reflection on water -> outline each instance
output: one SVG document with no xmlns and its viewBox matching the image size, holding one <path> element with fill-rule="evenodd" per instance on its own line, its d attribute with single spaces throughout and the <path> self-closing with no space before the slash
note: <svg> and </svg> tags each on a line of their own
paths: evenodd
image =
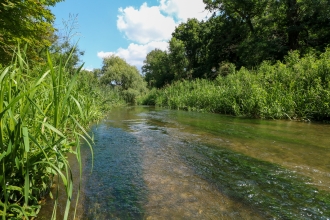
<svg viewBox="0 0 330 220">
<path fill-rule="evenodd" d="M 84 148 L 84 174 L 77 219 L 330 219 L 330 163 L 328 159 L 330 155 L 329 125 L 313 124 L 285 121 L 250 120 L 212 114 L 165 110 L 146 107 L 132 107 L 115 110 L 101 123 L 92 128 L 96 143 L 94 149 L 94 168 L 91 174 L 92 163 L 88 147 Z M 45 207 L 42 215 L 47 215 Z"/>
</svg>

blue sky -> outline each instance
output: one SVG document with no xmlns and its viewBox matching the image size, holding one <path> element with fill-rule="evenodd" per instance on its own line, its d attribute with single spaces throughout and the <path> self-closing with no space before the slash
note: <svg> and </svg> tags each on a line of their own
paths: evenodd
<svg viewBox="0 0 330 220">
<path fill-rule="evenodd" d="M 114 54 L 123 58 L 130 64 L 137 66 L 138 70 L 142 65 L 147 53 L 156 48 L 166 50 L 172 33 L 177 25 L 185 21 L 189 18 L 195 17 L 200 20 L 204 19 L 211 14 L 204 10 L 203 0 L 101 0 L 66 0 L 57 4 L 51 10 L 56 17 L 55 26 L 64 36 L 67 30 L 63 24 L 63 20 L 70 25 L 70 16 L 77 19 L 71 19 L 75 23 L 69 26 L 73 27 L 72 35 L 74 34 L 73 43 L 78 41 L 78 46 L 80 50 L 85 51 L 85 55 L 81 58 L 85 63 L 84 68 L 90 70 L 102 67 L 102 59 L 107 56 Z"/>
</svg>

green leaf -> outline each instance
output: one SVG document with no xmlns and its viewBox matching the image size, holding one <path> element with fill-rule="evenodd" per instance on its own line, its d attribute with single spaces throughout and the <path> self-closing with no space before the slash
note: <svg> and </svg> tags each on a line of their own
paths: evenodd
<svg viewBox="0 0 330 220">
<path fill-rule="evenodd" d="M 22 192 L 22 188 L 17 186 L 9 185 L 5 188 L 7 188 L 7 190 L 13 190 L 17 191 Z"/>
<path fill-rule="evenodd" d="M 30 147 L 29 142 L 29 137 L 28 128 L 24 126 L 23 128 L 22 126 L 22 129 L 23 139 L 25 152 L 29 152 Z"/>
<path fill-rule="evenodd" d="M 72 96 L 70 97 L 73 99 L 77 106 L 80 113 L 81 118 L 84 119 L 85 118 L 83 112 L 82 108 L 79 102 Z"/>
<path fill-rule="evenodd" d="M 20 166 L 19 165 L 20 162 L 18 158 L 16 156 L 15 159 L 15 164 L 18 170 Z"/>
<path fill-rule="evenodd" d="M 54 132 L 64 138 L 66 138 L 65 135 L 53 126 L 49 124 L 46 122 L 40 122 L 39 120 L 39 122 Z"/>
<path fill-rule="evenodd" d="M 29 165 L 27 164 L 25 172 L 27 173 L 25 173 L 24 188 L 24 192 L 25 206 L 28 206 L 29 192 L 30 187 L 29 172 Z M 28 159 L 27 160 L 28 162 Z"/>
</svg>

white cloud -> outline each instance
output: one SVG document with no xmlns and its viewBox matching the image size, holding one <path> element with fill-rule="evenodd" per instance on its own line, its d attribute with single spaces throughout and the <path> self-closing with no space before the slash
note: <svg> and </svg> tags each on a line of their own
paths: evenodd
<svg viewBox="0 0 330 220">
<path fill-rule="evenodd" d="M 179 23 L 187 21 L 188 18 L 196 18 L 199 20 L 203 20 L 209 15 L 207 11 L 204 10 L 205 6 L 202 0 L 159 0 L 159 5 L 149 7 L 145 2 L 137 9 L 133 7 L 119 8 L 119 13 L 117 21 L 117 27 L 119 31 L 123 32 L 126 38 L 134 43 L 129 44 L 128 48 L 120 48 L 112 52 L 98 52 L 98 57 L 102 58 L 114 54 L 125 59 L 129 64 L 137 66 L 139 70 L 143 64 L 143 61 L 146 57 L 147 53 L 156 48 L 163 50 L 166 50 L 168 46 L 168 41 L 170 40 L 172 32 L 174 32 L 175 28 Z"/>
<path fill-rule="evenodd" d="M 168 16 L 164 16 L 160 11 L 159 7 L 154 6 L 150 7 L 147 6 L 147 3 L 143 3 L 139 9 L 135 9 L 132 7 L 128 7 L 124 9 L 120 8 L 119 10 L 120 14 L 117 20 L 117 27 L 120 31 L 124 32 L 126 37 L 130 40 L 134 41 L 138 43 L 145 44 L 154 41 L 167 40 L 171 38 L 171 34 L 175 28 L 175 22 L 173 18 Z"/>
<path fill-rule="evenodd" d="M 104 58 L 109 56 L 114 55 L 118 56 L 126 60 L 126 62 L 137 67 L 140 70 L 142 66 L 147 54 L 151 51 L 156 48 L 163 50 L 167 50 L 168 44 L 167 42 L 163 41 L 154 41 L 143 45 L 132 43 L 129 45 L 127 49 L 122 48 L 118 48 L 116 52 L 104 52 L 102 51 L 97 54 L 99 58 Z"/>
<path fill-rule="evenodd" d="M 164 12 L 169 15 L 176 17 L 179 21 L 180 22 L 184 22 L 189 18 L 196 18 L 199 20 L 204 20 L 211 15 L 210 14 L 210 13 L 204 9 L 205 5 L 202 0 L 160 0 L 160 4 L 159 8 Z"/>
<path fill-rule="evenodd" d="M 83 67 L 82 69 L 87 71 L 91 71 L 89 72 L 93 71 L 94 68 L 90 66 L 88 67 Z"/>
<path fill-rule="evenodd" d="M 98 57 L 103 59 L 104 58 L 108 57 L 114 54 L 113 52 L 108 52 L 100 51 L 102 52 L 98 52 L 97 55 Z"/>
</svg>

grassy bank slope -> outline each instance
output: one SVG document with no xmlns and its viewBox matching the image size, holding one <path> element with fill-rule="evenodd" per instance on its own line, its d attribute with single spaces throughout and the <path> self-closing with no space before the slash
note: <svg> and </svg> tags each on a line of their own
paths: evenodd
<svg viewBox="0 0 330 220">
<path fill-rule="evenodd" d="M 18 51 L 16 57 L 11 65 L 4 67 L 0 67 L 0 216 L 4 219 L 27 219 L 35 217 L 40 209 L 39 200 L 48 192 L 54 176 L 62 181 L 66 189 L 67 198 L 66 215 L 68 215 L 73 186 L 70 165 L 66 158 L 67 153 L 76 155 L 77 163 L 80 163 L 80 141 L 85 140 L 91 143 L 92 139 L 85 130 L 88 125 L 102 116 L 102 112 L 111 99 L 119 101 L 119 97 L 115 93 L 107 92 L 96 83 L 91 84 L 93 76 L 80 72 L 80 68 L 71 76 L 66 70 L 65 61 L 61 64 L 54 66 L 48 55 L 48 66 L 42 66 L 32 70 L 25 59 L 23 54 Z M 57 216 L 54 211 L 53 216 Z"/>
<path fill-rule="evenodd" d="M 226 76 L 219 76 L 213 81 L 202 79 L 191 81 L 183 81 L 177 82 L 160 90 L 151 90 L 141 103 L 146 104 L 152 104 L 164 107 L 196 111 L 203 111 L 228 114 L 239 116 L 243 116 L 263 118 L 288 118 L 293 119 L 298 118 L 310 120 L 329 120 L 330 114 L 330 49 L 318 57 L 312 54 L 299 59 L 299 54 L 295 52 L 286 57 L 285 63 L 279 62 L 274 65 L 270 65 L 266 61 L 255 70 L 248 70 L 242 67 L 238 72 L 233 65 L 228 65 L 225 69 Z"/>
</svg>

